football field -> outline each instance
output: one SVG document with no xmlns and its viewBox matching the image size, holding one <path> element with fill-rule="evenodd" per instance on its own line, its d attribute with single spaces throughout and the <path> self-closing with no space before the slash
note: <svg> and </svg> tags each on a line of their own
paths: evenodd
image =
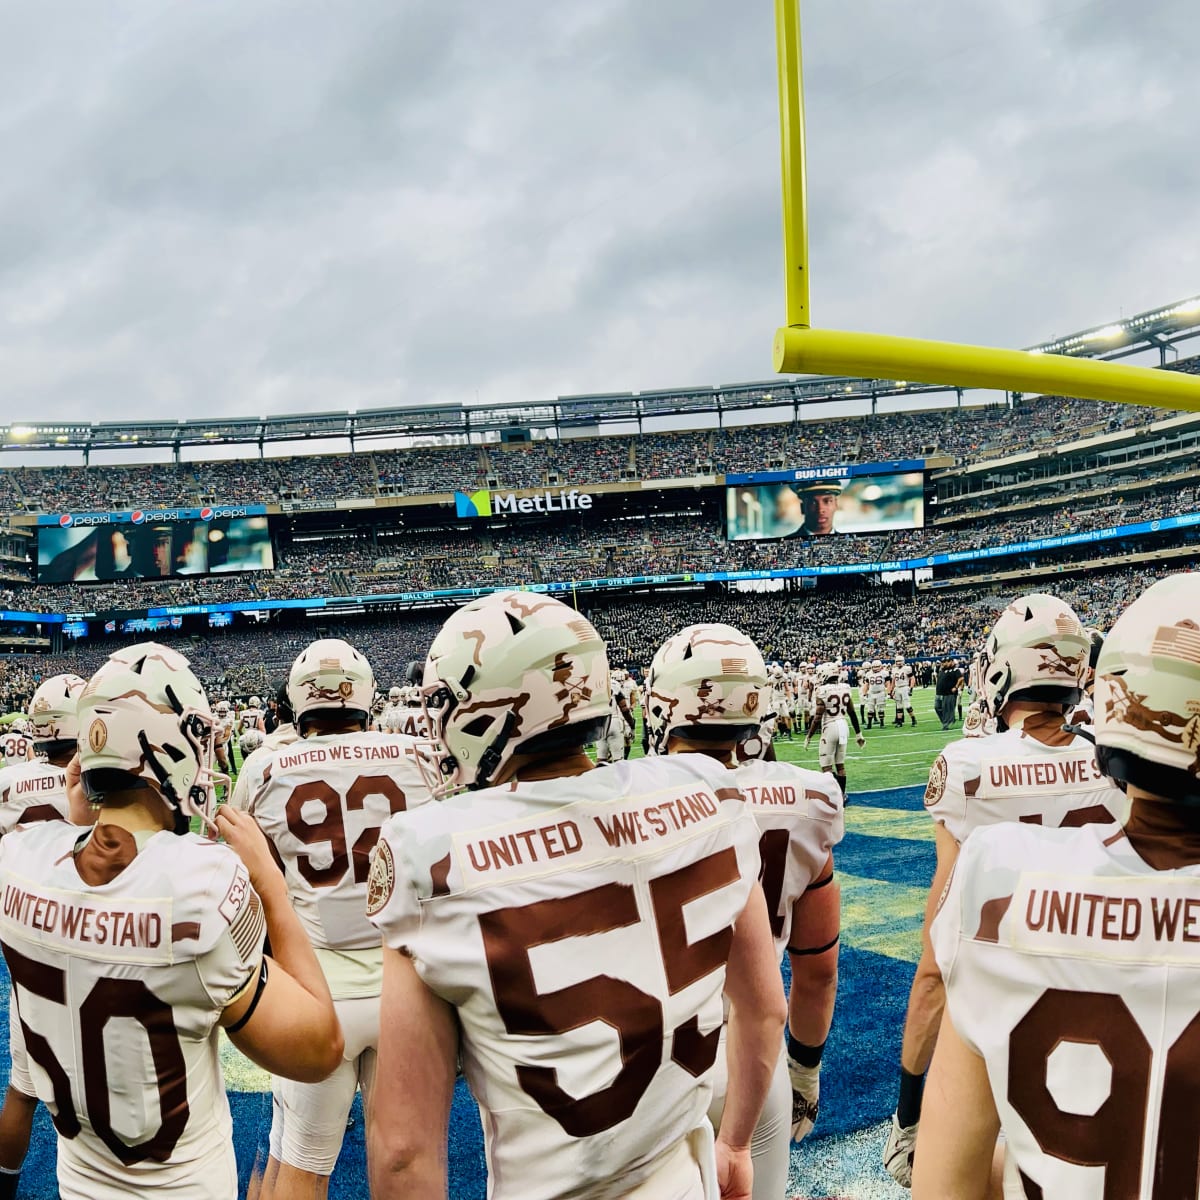
<svg viewBox="0 0 1200 1200">
<path fill-rule="evenodd" d="M 906 1195 L 883 1172 L 878 1160 L 887 1120 L 894 1104 L 901 1029 L 909 985 L 919 952 L 922 912 L 934 862 L 931 823 L 922 810 L 921 791 L 929 767 L 941 746 L 958 732 L 943 733 L 932 712 L 932 689 L 914 691 L 918 727 L 871 729 L 863 751 L 850 743 L 846 762 L 851 797 L 846 812 L 846 837 L 835 853 L 843 896 L 839 997 L 822 1076 L 821 1115 L 815 1132 L 794 1154 L 789 1196 L 813 1200 L 861 1200 Z M 259 1147 L 264 1147 L 270 1119 L 269 1081 L 225 1042 L 223 1058 L 234 1124 L 234 1137 L 243 1189 Z M 485 1190 L 482 1137 L 477 1111 L 466 1089 L 460 1084 L 452 1120 L 450 1155 L 452 1200 L 484 1200 Z M 55 1198 L 55 1133 L 44 1110 L 40 1110 L 18 1195 L 35 1200 Z M 363 1200 L 367 1195 L 361 1107 L 356 1104 L 354 1126 L 350 1129 L 329 1192 L 337 1200 Z M 816 743 L 806 753 L 801 737 L 776 743 L 777 757 L 816 768 Z M 0 965 L 0 1004 L 7 1007 L 10 984 Z"/>
</svg>

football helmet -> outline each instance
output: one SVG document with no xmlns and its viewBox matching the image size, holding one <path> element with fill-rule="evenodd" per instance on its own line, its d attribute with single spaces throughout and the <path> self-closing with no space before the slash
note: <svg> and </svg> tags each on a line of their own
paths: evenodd
<svg viewBox="0 0 1200 1200">
<path fill-rule="evenodd" d="M 1094 722 L 1097 761 L 1101 769 L 1121 787 L 1132 783 L 1168 800 L 1200 806 L 1200 574 L 1189 573 L 1170 576 L 1157 582 L 1125 609 L 1107 636 L 1096 667 Z"/>
<path fill-rule="evenodd" d="M 94 802 L 107 791 L 149 786 L 160 795 L 173 816 L 175 833 L 188 833 L 190 819 L 195 816 L 210 826 L 215 785 L 229 786 L 229 779 L 213 771 L 214 721 L 205 693 L 183 654 L 157 643 L 143 643 L 115 652 L 87 683 L 78 700 L 79 748 L 83 787 Z"/>
<path fill-rule="evenodd" d="M 222 700 L 217 702 L 215 709 L 216 716 L 221 717 L 225 717 L 229 715 L 229 705 L 228 701 Z"/>
<path fill-rule="evenodd" d="M 768 673 L 760 650 L 746 634 L 726 624 L 699 624 L 685 628 L 662 644 L 649 667 L 644 711 L 652 754 L 666 754 L 669 737 L 674 734 L 696 741 L 740 741 L 758 734 L 766 705 L 763 693 L 768 685 Z"/>
<path fill-rule="evenodd" d="M 398 704 L 402 699 L 402 689 L 398 686 L 393 686 L 389 689 L 388 696 L 388 701 L 393 704 Z"/>
<path fill-rule="evenodd" d="M 252 696 L 249 698 L 248 707 L 255 709 L 260 709 L 262 705 L 261 699 L 257 696 Z"/>
<path fill-rule="evenodd" d="M 79 738 L 78 700 L 87 683 L 80 676 L 69 673 L 52 676 L 43 681 L 34 694 L 30 705 L 32 730 L 35 748 L 38 752 L 49 755 L 62 753 L 72 748 Z"/>
<path fill-rule="evenodd" d="M 980 688 L 987 714 L 998 718 L 1006 704 L 1017 698 L 1048 701 L 1066 705 L 1076 703 L 1081 695 L 1091 641 L 1074 611 L 1065 601 L 1048 594 L 1035 593 L 1018 598 L 1005 609 L 986 638 L 980 654 Z"/>
<path fill-rule="evenodd" d="M 296 659 L 289 674 L 288 692 L 297 728 L 302 736 L 313 719 L 325 716 L 368 722 L 376 692 L 374 672 L 366 658 L 346 641 L 339 639 L 320 639 L 310 644 Z"/>
<path fill-rule="evenodd" d="M 262 746 L 265 739 L 263 733 L 257 729 L 250 729 L 243 733 L 239 740 L 239 749 L 244 759 L 249 756 L 252 752 Z"/>
<path fill-rule="evenodd" d="M 816 672 L 818 683 L 823 684 L 833 684 L 839 682 L 840 673 L 841 673 L 839 665 L 834 662 L 826 662 L 817 667 Z"/>
<path fill-rule="evenodd" d="M 422 699 L 439 778 L 431 782 L 436 795 L 462 788 L 478 789 L 490 786 L 516 753 L 534 753 L 594 742 L 610 716 L 609 666 L 604 642 L 592 624 L 572 607 L 545 595 L 501 590 L 466 604 L 448 619 L 431 644 L 425 666 Z"/>
</svg>

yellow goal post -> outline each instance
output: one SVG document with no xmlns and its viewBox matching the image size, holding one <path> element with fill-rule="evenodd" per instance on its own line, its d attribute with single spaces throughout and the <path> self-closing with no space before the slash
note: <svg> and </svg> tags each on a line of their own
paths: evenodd
<svg viewBox="0 0 1200 1200">
<path fill-rule="evenodd" d="M 800 0 L 776 0 L 776 26 L 780 95 L 786 324 L 775 333 L 773 358 L 775 372 L 903 380 L 907 382 L 1056 395 L 1200 411 L 1200 377 L 1157 369 L 1058 355 L 868 333 L 815 329 L 811 325 L 805 132 L 800 19 Z"/>
</svg>

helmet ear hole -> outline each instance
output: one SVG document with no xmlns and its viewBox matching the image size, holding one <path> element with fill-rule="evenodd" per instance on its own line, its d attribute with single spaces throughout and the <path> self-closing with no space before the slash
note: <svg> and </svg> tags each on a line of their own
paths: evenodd
<svg viewBox="0 0 1200 1200">
<path fill-rule="evenodd" d="M 484 715 L 475 718 L 463 727 L 463 732 L 469 736 L 474 737 L 479 737 L 484 735 L 491 726 L 493 719 L 489 716 Z"/>
</svg>

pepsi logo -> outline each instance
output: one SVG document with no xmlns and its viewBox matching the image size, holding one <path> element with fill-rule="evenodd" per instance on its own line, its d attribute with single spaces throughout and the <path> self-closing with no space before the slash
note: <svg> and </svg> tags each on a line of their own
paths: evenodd
<svg viewBox="0 0 1200 1200">
<path fill-rule="evenodd" d="M 145 520 L 145 513 L 141 510 L 134 510 L 131 514 L 130 519 L 133 524 L 142 524 Z"/>
<path fill-rule="evenodd" d="M 214 511 L 212 507 L 202 507 L 199 514 L 201 520 L 206 521 L 212 520 L 214 515 Z"/>
<path fill-rule="evenodd" d="M 74 518 L 70 513 L 61 514 L 58 522 L 60 527 L 67 528 L 72 526 L 74 522 Z"/>
</svg>

